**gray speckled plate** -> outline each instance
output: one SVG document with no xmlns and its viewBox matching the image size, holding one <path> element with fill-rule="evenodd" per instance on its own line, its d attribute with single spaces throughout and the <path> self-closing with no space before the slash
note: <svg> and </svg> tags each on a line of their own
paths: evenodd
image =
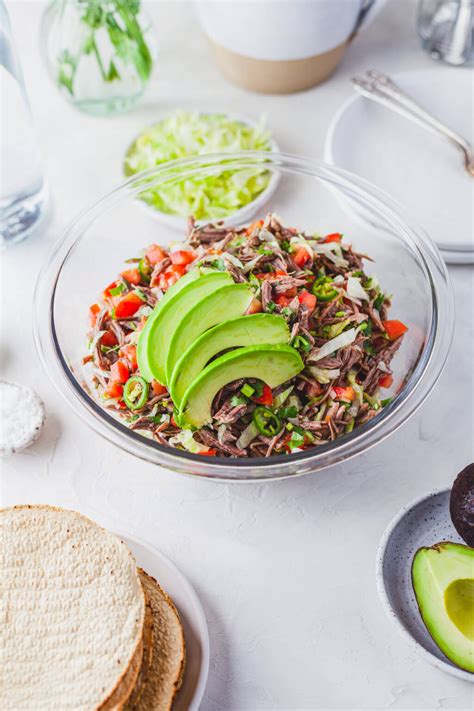
<svg viewBox="0 0 474 711">
<path fill-rule="evenodd" d="M 411 567 L 415 552 L 422 546 L 429 546 L 445 540 L 463 543 L 452 524 L 449 513 L 449 505 L 450 489 L 434 492 L 415 501 L 402 509 L 389 525 L 383 536 L 378 549 L 376 572 L 377 584 L 379 596 L 388 615 L 399 631 L 415 650 L 429 662 L 443 671 L 459 678 L 474 682 L 474 675 L 464 670 L 460 669 L 447 659 L 434 642 L 426 629 L 419 612 L 411 581 Z"/>
</svg>

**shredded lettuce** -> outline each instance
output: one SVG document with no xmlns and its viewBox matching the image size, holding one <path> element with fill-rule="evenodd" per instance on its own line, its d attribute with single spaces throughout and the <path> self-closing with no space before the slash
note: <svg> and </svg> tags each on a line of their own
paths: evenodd
<svg viewBox="0 0 474 711">
<path fill-rule="evenodd" d="M 182 430 L 174 436 L 169 439 L 169 443 L 175 446 L 180 445 L 187 451 L 194 453 L 198 453 L 204 451 L 208 451 L 209 447 L 197 442 L 194 438 L 192 432 L 189 430 Z"/>
<path fill-rule="evenodd" d="M 179 158 L 215 153 L 254 150 L 271 151 L 270 136 L 262 121 L 254 127 L 223 114 L 210 114 L 178 110 L 156 124 L 144 130 L 135 141 L 125 157 L 124 172 L 129 176 Z M 254 200 L 268 185 L 271 175 L 264 169 L 246 169 L 235 171 L 219 171 L 216 175 L 173 181 L 163 187 L 146 189 L 140 194 L 140 198 L 160 212 L 186 217 L 191 214 L 198 220 L 214 220 L 226 217 Z"/>
</svg>

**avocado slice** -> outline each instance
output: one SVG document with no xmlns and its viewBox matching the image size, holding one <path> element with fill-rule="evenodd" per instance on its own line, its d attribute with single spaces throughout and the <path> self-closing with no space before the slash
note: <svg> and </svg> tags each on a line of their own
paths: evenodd
<svg viewBox="0 0 474 711">
<path fill-rule="evenodd" d="M 412 567 L 412 582 L 420 612 L 428 631 L 442 652 L 457 666 L 474 674 L 474 549 L 457 543 L 441 542 L 430 548 L 426 547 L 420 548 L 415 555 Z"/>
<path fill-rule="evenodd" d="M 222 351 L 232 348 L 268 344 L 287 344 L 291 336 L 285 318 L 275 314 L 257 313 L 225 321 L 206 331 L 191 344 L 177 362 L 174 368 L 169 385 L 169 390 L 174 403 L 178 408 L 185 391 L 213 357 Z"/>
<path fill-rule="evenodd" d="M 165 292 L 162 298 L 157 304 L 148 318 L 145 325 L 140 334 L 137 346 L 137 361 L 141 376 L 147 381 L 151 381 L 153 377 L 148 367 L 148 363 L 146 353 L 149 334 L 152 325 L 154 321 L 172 298 L 191 282 L 200 277 L 202 272 L 198 269 L 193 269 L 179 279 Z"/>
<path fill-rule="evenodd" d="M 248 307 L 254 293 L 246 282 L 237 284 L 233 282 L 229 285 L 223 286 L 198 301 L 186 312 L 176 324 L 170 342 L 166 362 L 166 383 L 170 383 L 175 365 L 191 344 L 208 329 L 220 323 L 243 315 Z"/>
<path fill-rule="evenodd" d="M 241 348 L 232 351 L 221 356 L 207 365 L 186 391 L 182 400 L 178 416 L 180 427 L 199 428 L 212 421 L 211 409 L 214 398 L 220 389 L 230 382 L 242 378 L 258 378 L 271 387 L 275 388 L 298 374 L 304 367 L 301 357 L 295 349 L 287 345 L 261 345 Z"/>
<path fill-rule="evenodd" d="M 159 311 L 155 317 L 150 316 L 153 320 L 141 344 L 142 335 L 139 339 L 139 348 L 141 355 L 139 362 L 140 372 L 142 372 L 140 362 L 144 362 L 146 373 L 152 376 L 148 379 L 155 379 L 160 383 L 166 386 L 166 361 L 169 347 L 175 330 L 183 318 L 194 305 L 205 297 L 227 284 L 233 284 L 231 276 L 226 272 L 216 272 L 200 275 L 190 281 L 176 293 L 176 291 Z"/>
</svg>

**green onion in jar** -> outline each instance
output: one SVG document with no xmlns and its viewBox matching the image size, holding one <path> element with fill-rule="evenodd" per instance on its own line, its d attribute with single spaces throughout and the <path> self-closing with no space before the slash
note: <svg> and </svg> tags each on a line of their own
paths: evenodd
<svg viewBox="0 0 474 711">
<path fill-rule="evenodd" d="M 270 409 L 266 407 L 260 406 L 253 411 L 253 420 L 259 432 L 265 436 L 272 437 L 279 433 L 282 428 L 282 424 L 280 418 Z"/>
<path fill-rule="evenodd" d="M 128 408 L 132 410 L 137 410 L 143 407 L 147 401 L 149 390 L 149 385 L 141 376 L 132 376 L 125 384 L 123 392 L 123 399 Z"/>
</svg>

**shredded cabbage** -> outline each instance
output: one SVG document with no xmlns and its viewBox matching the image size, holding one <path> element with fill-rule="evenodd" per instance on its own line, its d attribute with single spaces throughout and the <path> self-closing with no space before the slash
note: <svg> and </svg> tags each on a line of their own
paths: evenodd
<svg viewBox="0 0 474 711">
<path fill-rule="evenodd" d="M 194 438 L 192 432 L 186 429 L 181 431 L 177 434 L 169 439 L 169 443 L 175 446 L 179 444 L 186 450 L 192 453 L 198 453 L 204 451 L 208 451 L 209 447 L 197 442 Z"/>
<path fill-rule="evenodd" d="M 310 366 L 309 369 L 312 374 L 320 384 L 328 384 L 330 381 L 338 378 L 340 374 L 340 368 L 332 369 L 326 369 L 320 368 L 316 366 Z"/>
<path fill-rule="evenodd" d="M 125 157 L 124 172 L 129 176 L 179 158 L 215 153 L 254 150 L 271 151 L 270 134 L 265 128 L 263 120 L 255 127 L 223 114 L 190 112 L 178 110 L 156 124 L 144 130 L 135 141 Z M 173 182 L 159 188 L 144 189 L 139 198 L 161 212 L 186 217 L 191 214 L 198 220 L 214 220 L 226 217 L 254 200 L 268 185 L 271 175 L 264 169 L 245 168 L 237 171 L 219 171 L 214 175 Z"/>
</svg>

